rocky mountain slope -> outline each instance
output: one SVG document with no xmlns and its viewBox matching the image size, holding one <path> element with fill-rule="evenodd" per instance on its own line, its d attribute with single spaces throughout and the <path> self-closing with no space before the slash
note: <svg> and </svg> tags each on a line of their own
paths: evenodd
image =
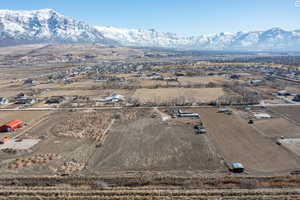
<svg viewBox="0 0 300 200">
<path fill-rule="evenodd" d="M 0 46 L 12 45 L 17 44 L 38 43 L 49 42 L 47 43 L 56 42 L 64 43 L 73 42 L 98 42 L 108 44 L 116 44 L 116 42 L 106 38 L 95 28 L 84 23 L 62 15 L 55 11 L 51 9 L 41 9 L 43 10 L 23 11 L 0 10 Z"/>
<path fill-rule="evenodd" d="M 0 46 L 20 44 L 45 43 L 62 43 L 85 42 L 97 42 L 112 45 L 116 45 L 120 44 L 126 46 L 175 48 L 184 50 L 188 49 L 199 50 L 248 50 L 261 51 L 259 50 L 287 51 L 300 50 L 300 30 L 289 31 L 278 28 L 274 28 L 263 31 L 240 32 L 234 33 L 223 33 L 185 37 L 187 36 L 180 36 L 174 33 L 159 32 L 152 29 L 148 30 L 134 29 L 130 29 L 102 26 L 91 26 L 86 23 L 78 21 L 60 14 L 52 9 L 41 9 L 43 10 L 24 11 L 0 10 Z"/>
<path fill-rule="evenodd" d="M 96 28 L 106 37 L 117 41 L 124 45 L 131 46 L 142 46 L 161 47 L 185 49 L 208 50 L 300 50 L 300 30 L 288 31 L 278 28 L 274 28 L 264 31 L 241 32 L 233 33 L 225 33 L 187 37 L 183 37 L 172 33 L 166 33 L 158 32 L 152 29 L 151 30 L 129 29 L 123 29 L 111 27 L 97 26 Z"/>
</svg>

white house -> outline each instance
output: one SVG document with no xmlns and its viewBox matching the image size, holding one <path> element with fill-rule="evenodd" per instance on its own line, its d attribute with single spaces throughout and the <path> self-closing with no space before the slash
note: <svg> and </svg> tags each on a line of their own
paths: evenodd
<svg viewBox="0 0 300 200">
<path fill-rule="evenodd" d="M 110 96 L 103 99 L 98 99 L 95 101 L 104 102 L 117 102 L 122 101 L 124 100 L 124 96 L 123 96 L 119 94 L 114 94 Z"/>
</svg>

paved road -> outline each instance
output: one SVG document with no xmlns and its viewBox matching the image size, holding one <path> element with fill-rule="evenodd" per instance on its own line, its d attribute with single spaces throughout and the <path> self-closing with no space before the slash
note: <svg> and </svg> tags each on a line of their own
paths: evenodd
<svg viewBox="0 0 300 200">
<path fill-rule="evenodd" d="M 96 107 L 91 107 L 77 108 L 71 107 L 57 108 L 41 107 L 19 108 L 8 109 L 6 108 L 0 108 L 0 111 L 56 111 L 54 110 L 59 111 L 80 110 L 98 110 L 117 109 L 125 109 L 123 108 L 132 109 L 140 109 L 159 108 L 168 108 L 172 107 L 177 108 L 214 108 L 217 106 L 204 105 L 202 106 L 140 106 L 136 107 L 118 106 Z M 261 103 L 257 105 L 243 105 L 246 106 L 259 107 L 263 106 L 264 107 L 271 107 L 290 106 L 300 106 L 300 103 L 296 103 L 290 104 L 292 103 L 274 104 L 267 104 L 265 103 L 261 104 Z M 230 106 L 221 106 L 224 107 L 232 107 Z"/>
</svg>

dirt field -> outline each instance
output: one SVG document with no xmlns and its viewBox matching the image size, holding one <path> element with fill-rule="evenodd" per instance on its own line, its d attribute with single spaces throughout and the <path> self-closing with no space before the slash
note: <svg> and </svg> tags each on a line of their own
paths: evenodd
<svg viewBox="0 0 300 200">
<path fill-rule="evenodd" d="M 54 89 L 80 89 L 84 88 L 88 89 L 92 87 L 96 87 L 102 84 L 100 83 L 95 82 L 95 80 L 78 80 L 78 81 L 68 84 L 64 84 L 63 82 L 59 83 L 39 84 L 41 85 L 34 86 L 34 88 L 39 89 L 47 89 L 45 88 Z"/>
<path fill-rule="evenodd" d="M 145 87 L 150 87 L 163 86 L 172 85 L 179 86 L 179 83 L 175 81 L 172 81 L 168 82 L 163 80 L 159 80 L 143 79 L 137 79 L 136 83 L 134 83 L 138 86 Z"/>
<path fill-rule="evenodd" d="M 207 133 L 221 154 L 228 163 L 235 162 L 240 162 L 244 164 L 247 170 L 251 172 L 272 172 L 288 170 L 299 169 L 299 159 L 294 155 L 278 145 L 272 139 L 266 138 L 249 125 L 248 126 L 247 122 L 236 115 L 229 116 L 221 113 L 217 113 L 217 109 L 211 109 L 194 109 L 193 111 L 200 114 L 203 122 L 207 125 L 209 131 Z"/>
<path fill-rule="evenodd" d="M 224 169 L 222 164 L 215 151 L 215 149 L 205 135 L 195 135 L 193 128 L 182 123 L 174 122 L 161 121 L 161 119 L 152 119 L 148 117 L 140 117 L 136 120 L 115 124 L 102 148 L 96 151 L 90 160 L 89 165 L 95 172 L 110 171 L 150 171 L 181 170 L 185 171 L 190 170 L 211 170 Z"/>
<path fill-rule="evenodd" d="M 205 77 L 181 77 L 177 80 L 183 85 L 196 84 L 207 84 L 211 82 L 212 83 L 221 83 L 230 81 L 223 76 L 207 76 Z"/>
<path fill-rule="evenodd" d="M 219 97 L 225 94 L 222 88 L 159 88 L 157 89 L 137 89 L 133 97 L 137 98 L 138 99 L 143 103 L 152 102 L 159 102 L 157 103 L 163 102 L 170 101 L 177 98 L 182 98 L 182 97 L 187 99 L 194 100 L 194 102 L 207 102 L 215 100 Z"/>
<path fill-rule="evenodd" d="M 97 141 L 93 134 L 101 133 L 101 129 L 96 125 L 97 129 L 89 124 L 89 128 L 83 129 L 87 132 L 85 134 L 78 126 L 85 127 L 80 125 L 84 122 L 80 119 L 85 119 L 84 116 L 90 114 L 85 112 L 79 113 L 58 112 L 51 115 L 40 123 L 28 130 L 23 135 L 18 138 L 23 139 L 38 139 L 41 141 L 32 147 L 29 151 L 19 152 L 15 154 L 11 154 L 3 152 L 0 152 L 1 160 L 0 164 L 1 170 L 7 174 L 30 175 L 53 175 L 59 173 L 61 167 L 71 163 L 76 166 L 77 165 L 84 167 L 87 160 L 94 150 L 95 150 Z M 45 163 L 32 163 L 29 166 L 9 169 L 8 166 L 14 159 L 30 159 L 30 158 L 49 154 L 60 155 L 58 160 L 53 159 L 49 161 L 42 161 Z M 70 114 L 78 116 L 75 122 L 70 119 Z M 109 124 L 109 120 L 105 118 L 97 118 L 103 120 L 105 124 Z M 65 126 L 67 127 L 71 126 L 69 131 L 63 131 Z M 73 126 L 77 127 L 78 130 L 71 129 Z M 91 115 L 92 118 L 95 118 L 95 115 Z M 102 116 L 102 112 L 98 114 Z M 72 169 L 76 169 L 73 165 Z M 99 123 L 99 120 L 95 122 Z M 75 172 L 81 172 L 81 170 Z"/>
<path fill-rule="evenodd" d="M 27 123 L 38 120 L 41 117 L 49 113 L 49 111 L 1 111 L 0 114 L 0 124 L 6 123 L 13 120 L 20 120 Z"/>
<path fill-rule="evenodd" d="M 273 119 L 257 120 L 254 125 L 258 130 L 259 130 L 265 134 L 265 136 L 270 137 L 277 137 L 284 136 L 289 138 L 294 137 L 300 137 L 300 127 L 283 118 L 271 118 Z"/>
<path fill-rule="evenodd" d="M 101 92 L 99 92 L 95 90 L 54 90 L 50 91 L 44 92 L 38 97 L 44 98 L 46 97 L 59 96 L 73 96 L 77 95 L 82 96 L 95 96 L 100 93 Z"/>
<path fill-rule="evenodd" d="M 299 169 L 300 160 L 296 155 L 282 146 L 276 144 L 275 137 L 280 134 L 280 129 L 284 130 L 288 123 L 280 118 L 275 118 L 272 123 L 261 120 L 255 127 L 249 124 L 237 114 L 229 115 L 218 113 L 216 108 L 196 108 L 192 109 L 184 109 L 184 111 L 192 111 L 200 114 L 201 119 L 208 130 L 207 134 L 199 135 L 195 134 L 192 123 L 195 119 L 168 118 L 163 121 L 155 109 L 126 109 L 113 111 L 109 110 L 97 111 L 97 115 L 87 112 L 60 112 L 54 113 L 46 119 L 26 132 L 20 139 L 37 139 L 41 141 L 28 151 L 15 154 L 0 152 L 1 160 L 0 165 L 2 172 L 6 174 L 33 175 L 52 175 L 58 173 L 60 167 L 70 162 L 77 163 L 85 167 L 75 173 L 98 175 L 120 173 L 155 171 L 163 173 L 180 174 L 191 174 L 228 173 L 224 160 L 229 164 L 233 162 L 240 162 L 244 164 L 248 173 L 253 174 L 280 172 L 284 173 Z M 61 159 L 49 161 L 46 165 L 36 165 L 15 169 L 7 169 L 8 164 L 18 158 L 29 158 L 33 156 L 55 154 L 59 155 Z M 27 111 L 19 112 L 0 112 L 1 120 L 17 118 L 23 120 L 34 120 L 47 112 Z M 99 147 L 99 142 L 95 134 L 102 134 L 103 129 L 107 129 Z M 286 130 L 290 136 L 297 136 L 297 131 L 295 127 Z M 114 121 L 104 116 L 114 116 Z M 93 126 L 92 120 L 98 126 Z M 87 118 L 88 123 L 82 120 Z M 276 126 L 272 126 L 275 122 Z"/>
<path fill-rule="evenodd" d="M 300 156 L 300 139 L 298 138 L 296 139 L 288 139 L 280 140 L 283 146 L 288 149 L 295 153 L 296 155 Z"/>
<path fill-rule="evenodd" d="M 83 163 L 87 168 L 83 169 L 82 173 L 102 175 L 101 174 L 105 173 L 135 171 L 174 171 L 174 173 L 183 173 L 189 171 L 202 172 L 209 173 L 207 172 L 227 171 L 221 160 L 218 156 L 214 147 L 209 140 L 206 135 L 195 135 L 193 128 L 189 125 L 175 121 L 163 121 L 159 118 L 151 118 L 150 116 L 153 111 L 145 110 L 134 112 L 130 111 L 118 112 L 120 116 L 110 127 L 103 143 L 100 147 L 96 146 L 98 142 L 92 134 L 102 130 L 93 128 L 91 124 L 85 124 L 91 128 L 85 128 L 86 134 L 79 127 L 85 126 L 81 120 L 89 113 L 81 112 L 76 113 L 60 112 L 53 114 L 39 124 L 28 131 L 20 139 L 40 139 L 39 143 L 32 147 L 30 151 L 15 154 L 11 154 L 0 152 L 1 160 L 0 165 L 2 172 L 8 174 L 31 175 L 52 175 L 57 173 L 58 168 L 68 162 Z M 47 164 L 38 164 L 16 169 L 8 169 L 7 166 L 15 159 L 28 158 L 39 155 L 47 154 L 56 154 L 60 156 L 60 159 L 51 161 Z M 70 118 L 71 114 L 79 115 L 82 117 L 76 119 L 77 125 L 67 131 L 58 131 L 67 129 L 73 123 Z M 110 121 L 102 119 L 106 128 Z M 98 111 L 100 116 L 105 111 Z M 96 117 L 91 114 L 91 119 Z M 107 114 L 112 115 L 111 111 Z"/>
<path fill-rule="evenodd" d="M 292 106 L 290 107 L 285 106 L 281 107 L 274 107 L 271 109 L 272 111 L 281 115 L 283 115 L 281 116 L 290 120 L 295 123 L 299 124 L 300 126 L 300 107 L 298 106 Z"/>
</svg>

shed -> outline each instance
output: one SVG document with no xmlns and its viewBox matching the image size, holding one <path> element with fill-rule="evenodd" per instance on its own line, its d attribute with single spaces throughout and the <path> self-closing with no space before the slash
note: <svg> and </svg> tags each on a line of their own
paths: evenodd
<svg viewBox="0 0 300 200">
<path fill-rule="evenodd" d="M 10 122 L 9 122 L 6 124 L 2 126 L 1 126 L 0 130 L 2 131 L 0 132 L 8 132 L 15 131 L 19 128 L 21 128 L 21 126 L 22 122 L 19 120 L 14 120 Z"/>
<path fill-rule="evenodd" d="M 9 100 L 5 98 L 1 97 L 0 98 L 0 105 L 8 104 L 9 102 Z"/>
<path fill-rule="evenodd" d="M 200 118 L 200 115 L 196 113 L 180 113 L 176 115 L 179 117 L 189 117 L 196 118 Z"/>
<path fill-rule="evenodd" d="M 298 102 L 300 102 L 300 94 L 296 95 L 293 99 L 293 101 Z"/>
<path fill-rule="evenodd" d="M 254 114 L 255 118 L 260 119 L 267 119 L 271 118 L 271 115 L 266 113 L 256 113 Z"/>
<path fill-rule="evenodd" d="M 16 99 L 27 99 L 28 98 L 26 94 L 22 93 L 18 93 L 16 96 Z"/>
<path fill-rule="evenodd" d="M 47 98 L 46 104 L 59 104 L 63 102 L 65 98 L 62 96 L 54 96 L 52 97 L 48 99 Z"/>
<path fill-rule="evenodd" d="M 242 173 L 244 171 L 244 167 L 241 163 L 237 162 L 233 163 L 232 164 L 232 172 L 237 173 Z"/>
</svg>

